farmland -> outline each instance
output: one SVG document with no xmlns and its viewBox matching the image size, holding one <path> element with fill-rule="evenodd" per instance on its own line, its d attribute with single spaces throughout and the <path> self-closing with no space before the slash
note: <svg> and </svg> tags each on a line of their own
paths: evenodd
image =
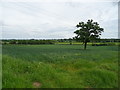
<svg viewBox="0 0 120 90">
<path fill-rule="evenodd" d="M 87 50 L 83 50 L 83 46 L 81 45 L 3 45 L 2 47 L 3 51 L 2 55 L 3 75 L 3 80 L 2 85 L 3 83 L 3 88 L 117 88 L 118 86 L 118 46 L 94 46 L 88 45 Z M 38 85 L 34 84 L 37 83 Z"/>
</svg>

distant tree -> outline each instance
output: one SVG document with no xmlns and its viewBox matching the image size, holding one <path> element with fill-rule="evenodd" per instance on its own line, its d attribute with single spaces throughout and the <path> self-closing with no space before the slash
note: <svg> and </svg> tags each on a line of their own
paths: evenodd
<svg viewBox="0 0 120 90">
<path fill-rule="evenodd" d="M 72 45 L 72 38 L 67 39 L 69 40 L 70 45 Z"/>
<path fill-rule="evenodd" d="M 84 49 L 86 49 L 87 43 L 88 41 L 98 39 L 100 38 L 101 32 L 105 31 L 103 30 L 105 29 L 101 28 L 97 22 L 93 22 L 92 18 L 91 20 L 88 20 L 87 23 L 82 22 L 78 22 L 80 23 L 75 26 L 79 29 L 74 32 L 74 33 L 78 35 L 74 37 L 75 39 L 80 40 L 82 41 L 84 45 Z"/>
</svg>

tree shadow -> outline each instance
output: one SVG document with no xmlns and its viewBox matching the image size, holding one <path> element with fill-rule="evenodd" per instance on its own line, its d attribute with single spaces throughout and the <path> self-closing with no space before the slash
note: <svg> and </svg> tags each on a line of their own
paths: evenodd
<svg viewBox="0 0 120 90">
<path fill-rule="evenodd" d="M 75 49 L 73 50 L 82 51 L 91 51 L 91 49 L 86 49 L 86 50 L 81 48 L 79 49 Z"/>
</svg>

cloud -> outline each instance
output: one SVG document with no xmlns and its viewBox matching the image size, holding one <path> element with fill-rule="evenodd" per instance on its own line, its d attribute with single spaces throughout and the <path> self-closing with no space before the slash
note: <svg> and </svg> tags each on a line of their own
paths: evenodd
<svg viewBox="0 0 120 90">
<path fill-rule="evenodd" d="M 88 3 L 82 2 L 75 2 L 71 1 L 73 2 L 48 2 L 50 3 L 42 2 L 3 2 L 2 7 L 3 22 L 0 20 L 1 23 L 4 24 L 3 29 L 3 38 L 70 38 L 74 36 L 74 33 L 73 33 L 76 29 L 76 27 L 75 27 L 78 22 L 82 21 L 86 22 L 88 19 L 92 19 L 95 21 L 97 21 L 100 25 L 102 27 L 106 30 L 105 31 L 102 36 L 104 38 L 117 38 L 117 36 L 118 28 L 117 30 L 118 24 L 117 26 L 118 15 L 117 4 L 112 2 L 99 2 L 101 3 L 95 2 Z"/>
<path fill-rule="evenodd" d="M 43 0 L 45 1 L 41 0 L 1 0 L 4 2 L 118 2 L 120 0 Z"/>
</svg>

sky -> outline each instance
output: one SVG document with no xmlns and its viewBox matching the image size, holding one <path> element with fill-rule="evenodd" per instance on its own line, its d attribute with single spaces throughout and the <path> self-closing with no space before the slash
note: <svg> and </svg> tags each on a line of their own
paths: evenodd
<svg viewBox="0 0 120 90">
<path fill-rule="evenodd" d="M 0 38 L 5 39 L 53 39 L 70 38 L 75 36 L 74 31 L 78 29 L 75 27 L 79 22 L 84 21 L 82 22 L 87 22 L 88 19 L 93 19 L 93 21 L 98 22 L 100 25 L 100 27 L 104 28 L 104 32 L 102 33 L 101 38 L 118 38 L 118 2 L 119 0 L 73 0 L 48 0 L 44 1 L 38 0 L 2 0 L 0 4 L 0 31 L 1 29 L 0 35 L 1 33 Z"/>
</svg>

